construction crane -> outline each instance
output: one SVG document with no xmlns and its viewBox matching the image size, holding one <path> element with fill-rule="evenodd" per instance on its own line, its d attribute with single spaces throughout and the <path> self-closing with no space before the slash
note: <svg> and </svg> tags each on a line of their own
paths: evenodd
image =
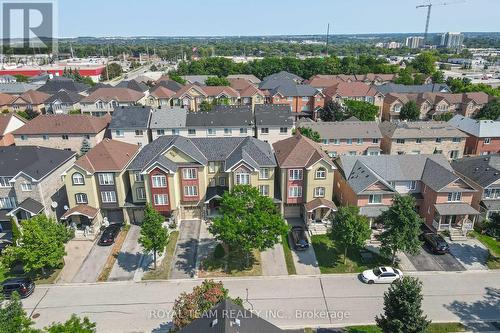
<svg viewBox="0 0 500 333">
<path fill-rule="evenodd" d="M 419 8 L 427 7 L 427 14 L 425 30 L 424 35 L 424 43 L 428 42 L 427 41 L 427 38 L 429 25 L 431 10 L 433 6 L 443 6 L 465 2 L 465 0 L 464 0 L 459 1 L 446 2 L 438 3 L 431 3 L 419 5 L 416 6 L 417 10 Z"/>
</svg>

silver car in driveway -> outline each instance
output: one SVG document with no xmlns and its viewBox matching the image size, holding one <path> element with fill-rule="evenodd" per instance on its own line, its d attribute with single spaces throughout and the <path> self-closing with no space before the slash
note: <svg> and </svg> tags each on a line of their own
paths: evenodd
<svg viewBox="0 0 500 333">
<path fill-rule="evenodd" d="M 381 283 L 391 283 L 403 277 L 403 273 L 398 269 L 385 266 L 387 267 L 378 267 L 371 270 L 366 270 L 361 274 L 361 278 L 364 282 L 368 284 Z"/>
</svg>

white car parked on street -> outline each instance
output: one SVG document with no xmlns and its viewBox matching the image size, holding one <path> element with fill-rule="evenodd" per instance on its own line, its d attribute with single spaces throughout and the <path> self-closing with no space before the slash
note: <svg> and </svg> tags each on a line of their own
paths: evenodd
<svg viewBox="0 0 500 333">
<path fill-rule="evenodd" d="M 361 275 L 362 281 L 369 284 L 378 283 L 391 283 L 403 277 L 403 273 L 398 269 L 390 267 L 378 267 L 371 270 L 365 270 Z"/>
</svg>

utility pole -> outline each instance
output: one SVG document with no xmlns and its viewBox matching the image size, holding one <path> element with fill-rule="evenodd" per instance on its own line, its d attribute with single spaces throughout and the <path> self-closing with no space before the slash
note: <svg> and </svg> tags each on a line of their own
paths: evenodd
<svg viewBox="0 0 500 333">
<path fill-rule="evenodd" d="M 328 22 L 327 27 L 326 42 L 326 57 L 328 57 L 328 53 L 329 39 L 329 35 L 330 25 Z"/>
</svg>

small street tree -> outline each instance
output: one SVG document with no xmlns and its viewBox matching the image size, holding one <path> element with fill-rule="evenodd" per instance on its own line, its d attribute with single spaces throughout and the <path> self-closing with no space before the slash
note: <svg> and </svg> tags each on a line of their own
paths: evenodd
<svg viewBox="0 0 500 333">
<path fill-rule="evenodd" d="M 341 105 L 338 103 L 330 100 L 326 104 L 322 110 L 321 110 L 319 115 L 321 120 L 325 122 L 337 121 L 341 121 L 344 120 L 344 111 Z"/>
<path fill-rule="evenodd" d="M 91 148 L 89 141 L 85 138 L 86 139 L 83 139 L 81 148 L 80 149 L 80 153 L 81 155 L 85 155 Z"/>
<path fill-rule="evenodd" d="M 272 199 L 266 196 L 262 196 L 257 188 L 247 185 L 237 185 L 229 192 L 225 192 L 222 199 L 220 209 L 220 216 L 216 217 L 209 229 L 216 239 L 222 242 L 231 250 L 241 250 L 248 255 L 254 248 L 263 251 L 272 247 L 280 241 L 280 236 L 288 231 L 288 227 L 276 207 Z"/>
<path fill-rule="evenodd" d="M 415 101 L 411 100 L 402 106 L 400 113 L 400 116 L 399 116 L 401 120 L 408 120 L 413 121 L 418 120 L 420 116 L 420 112 L 417 105 Z"/>
<path fill-rule="evenodd" d="M 367 217 L 359 215 L 359 208 L 355 206 L 346 206 L 344 207 L 340 207 L 337 213 L 332 218 L 332 226 L 330 232 L 330 238 L 344 249 L 344 265 L 346 262 L 348 249 L 356 248 L 360 248 L 364 246 L 366 240 L 370 238 L 371 232 Z"/>
<path fill-rule="evenodd" d="M 394 265 L 396 258 L 397 251 L 405 251 L 411 254 L 418 254 L 421 247 L 421 243 L 419 239 L 420 229 L 423 221 L 414 209 L 415 207 L 415 202 L 414 198 L 408 195 L 406 196 L 396 195 L 390 208 L 381 214 L 379 220 L 383 223 L 385 230 L 380 236 L 381 244 L 381 253 L 387 257 L 391 258 Z"/>
<path fill-rule="evenodd" d="M 221 77 L 215 76 L 213 77 L 209 77 L 205 80 L 205 84 L 208 86 L 230 86 L 230 81 L 225 77 Z"/>
<path fill-rule="evenodd" d="M 295 130 L 293 130 L 293 134 L 294 136 L 297 130 L 301 135 L 302 135 L 316 142 L 320 142 L 321 140 L 321 138 L 318 132 L 308 127 L 300 127 Z"/>
<path fill-rule="evenodd" d="M 35 273 L 40 270 L 44 275 L 46 268 L 55 268 L 61 265 L 65 251 L 64 245 L 72 236 L 72 231 L 65 226 L 44 215 L 38 215 L 21 222 L 22 235 L 18 246 L 8 247 L 2 254 L 2 259 L 6 264 L 6 266 L 10 266 L 17 261 L 22 261 L 25 272 L 30 273 Z"/>
<path fill-rule="evenodd" d="M 164 217 L 160 214 L 149 204 L 147 204 L 144 213 L 144 217 L 140 233 L 139 242 L 143 248 L 147 251 L 153 251 L 154 270 L 156 267 L 156 261 L 157 253 L 163 251 L 167 244 L 168 238 L 168 231 L 163 227 Z"/>
<path fill-rule="evenodd" d="M 2 306 L 0 306 L 0 333 L 24 333 L 33 332 L 30 328 L 32 322 L 24 310 L 18 293 L 14 292 L 10 300 L 9 300 Z M 0 304 L 2 304 L 3 299 L 0 293 Z"/>
<path fill-rule="evenodd" d="M 384 333 L 422 333 L 427 332 L 427 328 L 431 323 L 423 313 L 421 307 L 423 298 L 422 293 L 422 283 L 416 278 L 406 276 L 401 279 L 394 282 L 384 294 L 384 314 L 375 318 L 377 324 Z"/>
<path fill-rule="evenodd" d="M 222 282 L 216 282 L 212 280 L 204 280 L 200 286 L 194 287 L 191 293 L 183 293 L 174 301 L 173 312 L 173 320 L 174 330 L 177 331 L 188 325 L 194 320 L 200 317 L 214 306 L 218 304 L 225 299 L 229 299 L 229 291 L 223 286 Z M 233 299 L 234 302 L 241 305 L 241 299 Z"/>
<path fill-rule="evenodd" d="M 44 329 L 48 333 L 93 333 L 97 332 L 95 323 L 90 321 L 86 316 L 82 319 L 77 316 L 74 313 L 66 322 L 62 323 L 54 323 Z"/>
<path fill-rule="evenodd" d="M 378 115 L 379 109 L 377 106 L 371 103 L 363 101 L 351 100 L 346 100 L 345 103 L 347 110 L 346 118 L 353 116 L 357 118 L 362 121 L 374 121 Z"/>
</svg>

